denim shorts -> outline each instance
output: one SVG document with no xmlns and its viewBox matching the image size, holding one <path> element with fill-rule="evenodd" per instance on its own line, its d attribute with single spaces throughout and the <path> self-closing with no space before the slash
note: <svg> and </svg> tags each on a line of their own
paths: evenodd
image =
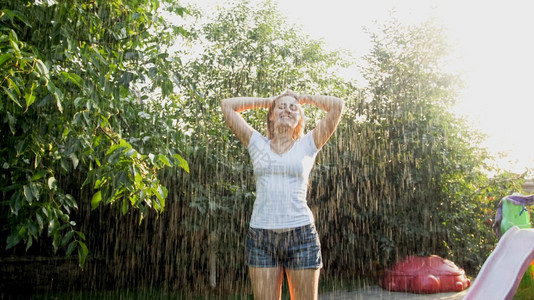
<svg viewBox="0 0 534 300">
<path fill-rule="evenodd" d="M 317 269 L 322 268 L 322 261 L 319 238 L 314 224 L 295 228 L 282 232 L 266 229 L 249 228 L 246 243 L 246 262 L 249 267 L 261 267 L 265 268 L 278 267 L 283 267 L 289 269 Z"/>
</svg>

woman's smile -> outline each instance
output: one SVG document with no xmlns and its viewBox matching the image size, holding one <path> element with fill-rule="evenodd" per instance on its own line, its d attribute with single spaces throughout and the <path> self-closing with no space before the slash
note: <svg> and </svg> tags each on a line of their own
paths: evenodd
<svg viewBox="0 0 534 300">
<path fill-rule="evenodd" d="M 290 115 L 284 114 L 285 115 L 281 115 L 280 118 L 285 119 L 290 119 L 294 118 Z"/>
<path fill-rule="evenodd" d="M 275 108 L 277 113 L 276 116 L 278 116 L 277 120 L 274 119 L 275 123 L 280 122 L 285 125 L 288 125 L 292 127 L 296 126 L 298 122 L 299 112 L 298 105 L 299 105 L 296 99 L 292 97 L 283 97 L 279 99 L 278 98 L 278 102 Z"/>
</svg>

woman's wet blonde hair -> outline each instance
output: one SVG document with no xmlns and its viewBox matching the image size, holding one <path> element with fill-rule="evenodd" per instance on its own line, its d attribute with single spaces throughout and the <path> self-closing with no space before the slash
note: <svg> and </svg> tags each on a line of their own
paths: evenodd
<svg viewBox="0 0 534 300">
<path fill-rule="evenodd" d="M 268 110 L 267 117 L 267 138 L 270 139 L 274 138 L 274 125 L 271 119 L 272 114 L 273 114 L 276 103 L 279 99 L 283 97 L 288 96 L 295 98 L 299 102 L 295 94 L 291 92 L 285 92 L 273 100 Z M 299 103 L 298 107 L 300 118 L 293 132 L 292 138 L 295 140 L 299 139 L 303 135 L 304 131 L 305 123 L 305 116 L 302 108 Z"/>
</svg>

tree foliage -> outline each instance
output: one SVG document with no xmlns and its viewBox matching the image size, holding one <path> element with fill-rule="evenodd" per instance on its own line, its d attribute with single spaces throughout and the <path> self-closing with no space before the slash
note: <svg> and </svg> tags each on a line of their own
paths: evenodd
<svg viewBox="0 0 534 300">
<path fill-rule="evenodd" d="M 358 100 L 347 109 L 357 113 L 347 115 L 338 146 L 328 150 L 322 177 L 314 186 L 319 208 L 319 223 L 325 219 L 323 231 L 340 232 L 339 236 L 324 236 L 325 248 L 330 251 L 330 266 L 337 272 L 378 274 L 380 270 L 407 255 L 426 255 L 437 254 L 452 260 L 470 272 L 476 271 L 484 261 L 495 242 L 491 229 L 485 222 L 490 216 L 491 209 L 502 196 L 522 189 L 513 178 L 506 175 L 500 178 L 502 185 L 497 186 L 488 179 L 488 170 L 495 171 L 489 164 L 490 157 L 486 149 L 479 147 L 482 137 L 451 111 L 463 83 L 458 76 L 443 71 L 450 50 L 442 28 L 431 21 L 418 25 L 404 25 L 394 19 L 382 24 L 378 32 L 370 32 L 373 47 L 366 57 L 367 64 L 361 69 L 368 83 Z M 357 258 L 347 257 L 347 253 L 353 253 Z"/>
<path fill-rule="evenodd" d="M 149 207 L 161 212 L 164 208 L 167 191 L 160 183 L 156 173 L 161 168 L 174 165 L 184 166 L 184 160 L 170 147 L 159 147 L 142 151 L 145 128 L 136 127 L 136 120 L 152 117 L 151 105 L 143 104 L 148 100 L 157 102 L 170 94 L 176 82 L 171 70 L 179 63 L 169 59 L 166 47 L 173 39 L 173 34 L 185 34 L 182 28 L 172 27 L 159 15 L 160 1 L 117 0 L 113 1 L 6 1 L 0 14 L 0 42 L 1 100 L 0 104 L 2 168 L 3 217 L 7 217 L 9 224 L 4 229 L 11 229 L 6 247 L 11 248 L 23 240 L 28 249 L 44 230 L 51 239 L 54 249 L 66 247 L 67 256 L 77 248 L 82 266 L 88 253 L 84 236 L 70 216 L 83 199 L 76 199 L 66 191 L 71 183 L 95 191 L 90 204 L 95 207 L 101 203 L 114 204 L 126 213 L 131 205 L 145 212 Z M 182 15 L 185 10 L 171 1 L 165 1 L 165 8 Z"/>
</svg>

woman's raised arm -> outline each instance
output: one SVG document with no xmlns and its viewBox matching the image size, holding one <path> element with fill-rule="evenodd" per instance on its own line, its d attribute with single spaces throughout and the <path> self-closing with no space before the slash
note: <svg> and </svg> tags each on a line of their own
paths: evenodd
<svg viewBox="0 0 534 300">
<path fill-rule="evenodd" d="M 250 109 L 261 108 L 268 108 L 273 100 L 274 98 L 245 97 L 244 97 L 238 97 L 234 98 L 230 98 L 222 100 L 221 105 L 223 114 L 227 124 L 241 142 L 247 147 L 254 129 L 244 120 L 240 114 L 240 112 Z"/>
<path fill-rule="evenodd" d="M 333 96 L 313 95 L 298 95 L 299 103 L 313 105 L 325 110 L 327 113 L 318 123 L 312 133 L 317 148 L 320 149 L 329 139 L 337 127 L 344 107 L 344 100 Z"/>
</svg>

